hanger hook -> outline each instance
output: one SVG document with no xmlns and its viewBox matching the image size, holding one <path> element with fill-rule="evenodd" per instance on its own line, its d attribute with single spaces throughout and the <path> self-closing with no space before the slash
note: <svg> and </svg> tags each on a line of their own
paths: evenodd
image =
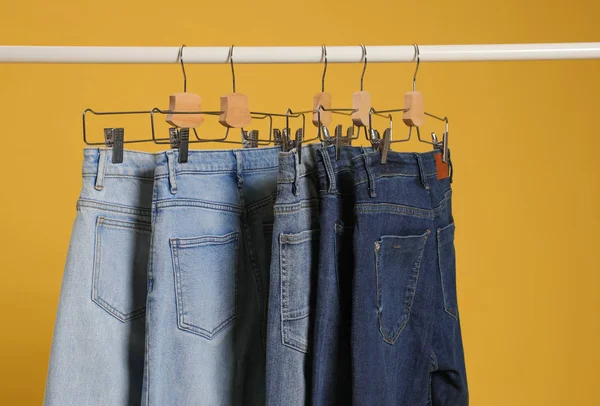
<svg viewBox="0 0 600 406">
<path fill-rule="evenodd" d="M 234 45 L 231 45 L 229 52 L 228 58 L 230 62 L 232 77 L 233 93 L 236 93 L 236 81 L 235 74 L 233 57 L 233 53 Z"/>
<path fill-rule="evenodd" d="M 365 45 L 363 44 L 361 44 L 362 52 L 362 56 L 364 60 L 364 64 L 361 76 L 360 85 L 360 91 L 363 91 L 363 82 L 367 66 L 367 50 Z"/>
<path fill-rule="evenodd" d="M 328 61 L 327 56 L 327 50 L 325 45 L 323 43 L 322 46 L 322 59 L 324 59 L 324 67 L 322 77 L 322 90 L 323 94 L 325 90 L 325 79 L 327 68 Z"/>
<path fill-rule="evenodd" d="M 180 62 L 183 74 L 184 80 L 184 92 L 188 91 L 187 90 L 187 78 L 185 69 L 184 65 L 183 56 L 183 48 L 187 45 L 183 44 L 180 48 L 178 54 L 178 59 Z"/>
<path fill-rule="evenodd" d="M 415 50 L 416 66 L 416 67 L 413 78 L 413 91 L 416 91 L 416 80 L 420 62 L 420 53 L 419 46 L 415 43 L 413 46 Z"/>
</svg>

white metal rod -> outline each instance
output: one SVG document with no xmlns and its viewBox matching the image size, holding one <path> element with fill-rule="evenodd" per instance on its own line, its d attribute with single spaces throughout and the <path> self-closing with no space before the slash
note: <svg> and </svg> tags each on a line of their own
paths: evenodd
<svg viewBox="0 0 600 406">
<path fill-rule="evenodd" d="M 178 63 L 179 47 L 116 47 L 94 46 L 0 46 L 0 63 L 103 63 L 147 64 Z M 583 43 L 504 44 L 466 45 L 419 45 L 420 60 L 428 62 L 536 60 L 583 59 L 600 59 L 600 42 Z M 320 63 L 324 62 L 322 46 L 257 47 L 235 46 L 233 52 L 233 60 L 235 64 Z M 415 62 L 415 48 L 411 44 L 401 46 L 366 46 L 369 63 L 388 62 Z M 183 59 L 186 64 L 209 64 L 228 63 L 230 47 L 190 47 L 183 49 Z M 328 63 L 357 63 L 363 60 L 363 52 L 361 46 L 326 46 Z"/>
</svg>

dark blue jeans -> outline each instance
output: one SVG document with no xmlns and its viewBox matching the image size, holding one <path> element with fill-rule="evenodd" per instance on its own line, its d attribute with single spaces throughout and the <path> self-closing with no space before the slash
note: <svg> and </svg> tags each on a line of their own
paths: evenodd
<svg viewBox="0 0 600 406">
<path fill-rule="evenodd" d="M 355 175 L 355 215 L 354 246 L 355 270 L 353 284 L 352 332 L 353 403 L 359 405 L 468 405 L 468 394 L 456 292 L 454 237 L 454 224 L 451 212 L 451 196 L 450 179 L 442 174 L 443 165 L 436 165 L 435 152 L 418 154 L 390 152 L 385 165 L 380 163 L 380 153 L 376 152 L 352 158 Z"/>
<path fill-rule="evenodd" d="M 354 175 L 352 170 L 351 159 L 363 151 L 358 147 L 343 147 L 337 160 L 334 146 L 318 149 L 318 168 L 320 188 L 320 242 L 319 265 L 317 280 L 317 299 L 315 315 L 312 404 L 316 406 L 341 405 L 348 405 L 352 404 L 350 333 L 353 260 L 352 239 L 354 224 Z"/>
</svg>

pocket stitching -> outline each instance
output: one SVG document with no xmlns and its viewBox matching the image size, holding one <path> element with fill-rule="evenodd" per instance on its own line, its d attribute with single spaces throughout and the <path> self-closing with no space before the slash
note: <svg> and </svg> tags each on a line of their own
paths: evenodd
<svg viewBox="0 0 600 406">
<path fill-rule="evenodd" d="M 234 321 L 237 317 L 237 295 L 238 273 L 237 267 L 239 265 L 237 253 L 239 248 L 239 232 L 234 232 L 221 236 L 209 236 L 189 238 L 173 238 L 169 239 L 172 255 L 173 269 L 175 282 L 177 315 L 178 313 L 177 324 L 179 329 L 202 336 L 210 340 L 215 337 L 218 333 Z M 229 317 L 219 324 L 211 331 L 208 330 L 185 321 L 184 308 L 184 297 L 181 285 L 181 275 L 179 259 L 179 250 L 207 245 L 223 245 L 231 242 L 235 242 L 235 246 L 236 258 L 234 266 L 234 310 L 233 315 Z"/>
<path fill-rule="evenodd" d="M 99 290 L 100 264 L 102 256 L 102 246 L 99 231 L 100 226 L 133 230 L 136 232 L 150 233 L 150 224 L 146 225 L 145 223 L 133 222 L 125 220 L 110 219 L 99 215 L 96 220 L 95 235 L 95 255 L 93 268 L 92 289 L 92 301 L 108 313 L 123 323 L 136 319 L 144 315 L 146 311 L 145 304 L 129 313 L 124 313 L 120 311 L 101 298 Z"/>
<path fill-rule="evenodd" d="M 377 299 L 378 317 L 380 334 L 381 334 L 385 342 L 393 345 L 406 326 L 411 316 L 412 305 L 415 297 L 420 273 L 420 267 L 426 243 L 431 232 L 430 232 L 429 228 L 425 234 L 417 236 L 424 239 L 418 258 L 412 270 L 414 281 L 414 292 L 411 296 L 410 302 L 406 311 L 406 316 L 405 320 L 399 323 L 397 321 L 394 327 L 397 331 L 393 337 L 388 336 L 383 330 L 381 314 L 381 303 L 380 278 L 379 263 L 380 253 L 379 255 L 376 249 L 376 245 L 374 248 L 376 265 L 376 279 Z M 380 238 L 379 243 L 381 244 L 382 239 Z"/>
<path fill-rule="evenodd" d="M 319 238 L 319 230 L 306 230 L 295 234 L 288 234 L 282 233 L 279 237 L 280 281 L 281 303 L 280 313 L 281 323 L 281 333 L 282 345 L 297 351 L 304 353 L 308 353 L 308 343 L 302 342 L 290 336 L 286 327 L 286 322 L 302 320 L 310 317 L 310 305 L 305 314 L 295 315 L 290 311 L 288 290 L 287 288 L 289 284 L 287 264 L 287 256 L 282 253 L 282 248 L 284 244 L 292 245 L 296 245 L 307 242 L 311 245 L 315 238 Z"/>
<path fill-rule="evenodd" d="M 456 310 L 449 307 L 448 303 L 447 294 L 444 285 L 444 272 L 445 274 L 444 268 L 442 264 L 443 262 L 441 256 L 441 247 L 448 245 L 453 242 L 454 238 L 441 245 L 441 233 L 446 229 L 454 227 L 453 222 L 447 226 L 443 228 L 438 228 L 437 232 L 438 252 L 438 265 L 440 272 L 440 278 L 444 308 L 445 312 L 457 321 L 458 315 Z"/>
</svg>

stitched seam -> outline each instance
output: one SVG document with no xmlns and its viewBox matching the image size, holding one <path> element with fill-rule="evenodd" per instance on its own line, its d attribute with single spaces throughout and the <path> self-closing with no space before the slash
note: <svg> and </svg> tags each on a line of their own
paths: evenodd
<svg viewBox="0 0 600 406">
<path fill-rule="evenodd" d="M 297 211 L 314 207 L 318 207 L 319 203 L 319 199 L 307 199 L 301 201 L 297 203 L 283 204 L 275 204 L 273 209 L 275 214 L 281 214 L 297 212 Z"/>
<path fill-rule="evenodd" d="M 355 213 L 371 213 L 384 212 L 405 214 L 418 217 L 429 218 L 434 218 L 447 208 L 446 206 L 451 196 L 451 189 L 444 193 L 444 197 L 438 206 L 432 209 L 424 209 L 389 203 L 359 203 L 355 205 Z"/>
<path fill-rule="evenodd" d="M 169 199 L 155 202 L 155 208 L 180 207 L 200 207 L 208 209 L 223 211 L 227 211 L 237 213 L 241 213 L 242 208 L 237 206 L 230 206 L 221 204 L 217 204 L 203 201 L 196 200 L 180 199 Z"/>
<path fill-rule="evenodd" d="M 437 243 L 438 241 L 438 264 L 440 272 L 440 279 L 442 291 L 442 295 L 444 304 L 444 309 L 450 316 L 456 320 L 458 319 L 457 314 L 448 304 L 448 298 L 445 289 L 444 284 L 445 286 L 444 277 L 443 262 L 441 256 L 441 249 L 442 245 L 440 244 L 441 240 L 441 233 L 442 229 L 438 228 Z M 449 244 L 447 242 L 444 246 Z"/>
<path fill-rule="evenodd" d="M 412 269 L 413 278 L 415 279 L 413 289 L 411 289 L 412 284 L 407 288 L 411 293 L 411 297 L 407 307 L 405 307 L 406 319 L 399 323 L 397 321 L 394 329 L 398 331 L 390 338 L 383 330 L 383 325 L 381 317 L 381 311 L 378 312 L 380 331 L 385 341 L 393 345 L 406 326 L 411 316 L 412 305 L 416 294 L 420 272 L 420 267 L 426 243 L 430 233 L 430 230 L 428 229 L 422 246 L 420 250 L 419 256 Z M 377 261 L 377 272 L 379 275 L 379 258 Z M 383 244 L 380 243 L 380 252 L 383 248 Z M 379 309 L 380 307 L 380 303 L 378 303 Z M 382 255 L 376 253 L 376 255 Z"/>
<path fill-rule="evenodd" d="M 122 174 L 105 174 L 104 177 L 105 179 L 110 178 L 123 178 L 137 180 L 151 182 L 149 181 L 154 181 L 154 177 L 148 177 L 132 175 Z M 91 177 L 95 178 L 96 177 L 96 173 L 84 173 L 83 172 L 82 177 Z"/>
<path fill-rule="evenodd" d="M 136 215 L 144 217 L 150 217 L 151 213 L 151 209 L 139 208 L 132 207 L 97 201 L 88 199 L 80 198 L 77 203 L 77 208 L 78 210 L 83 207 L 93 208 L 102 210 L 107 211 L 130 214 Z"/>
<path fill-rule="evenodd" d="M 239 238 L 239 232 L 233 232 L 223 236 L 207 236 L 187 238 L 174 238 L 171 240 L 175 242 L 177 248 L 188 248 L 207 245 L 219 245 L 228 243 Z"/>
<path fill-rule="evenodd" d="M 173 266 L 175 281 L 176 298 L 178 318 L 178 327 L 183 330 L 200 335 L 208 339 L 214 338 L 218 332 L 235 320 L 237 313 L 237 275 L 238 257 L 237 253 L 239 249 L 239 232 L 234 232 L 223 237 L 227 241 L 221 241 L 217 243 L 209 244 L 180 245 L 181 239 L 170 239 L 171 249 L 173 256 Z M 233 315 L 224 320 L 211 331 L 187 322 L 184 314 L 185 304 L 183 292 L 181 284 L 182 280 L 178 251 L 182 249 L 190 248 L 199 246 L 225 244 L 231 242 L 235 242 L 236 260 L 234 264 L 234 290 L 235 298 Z M 207 237 L 210 238 L 221 238 L 219 237 Z"/>
<path fill-rule="evenodd" d="M 258 201 L 253 203 L 246 208 L 246 212 L 249 214 L 268 205 L 272 204 L 275 199 L 276 195 L 276 191 L 268 196 Z"/>
<path fill-rule="evenodd" d="M 97 220 L 98 225 L 101 225 L 110 228 L 118 228 L 128 230 L 133 230 L 138 232 L 151 233 L 150 224 L 132 222 L 119 220 L 115 220 L 100 216 L 99 216 Z"/>
<path fill-rule="evenodd" d="M 92 301 L 95 303 L 121 322 L 126 322 L 139 317 L 145 313 L 145 305 L 133 310 L 128 313 L 124 313 L 108 303 L 100 295 L 99 288 L 100 268 L 102 253 L 102 241 L 100 237 L 100 226 L 117 228 L 130 229 L 137 231 L 148 232 L 148 230 L 138 228 L 130 226 L 124 226 L 118 225 L 118 220 L 111 220 L 100 216 L 96 218 L 95 243 L 95 253 L 92 283 Z M 136 224 L 132 222 L 122 221 L 125 223 Z"/>
</svg>

